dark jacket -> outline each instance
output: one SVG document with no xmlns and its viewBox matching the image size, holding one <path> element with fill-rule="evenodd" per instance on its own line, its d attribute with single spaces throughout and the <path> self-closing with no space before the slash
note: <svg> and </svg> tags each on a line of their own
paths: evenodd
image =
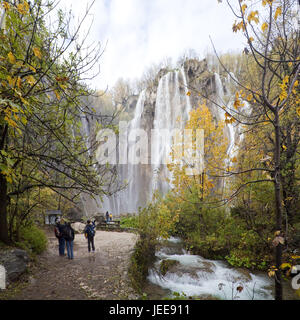
<svg viewBox="0 0 300 320">
<path fill-rule="evenodd" d="M 95 223 L 91 224 L 87 224 L 84 230 L 84 233 L 88 235 L 86 236 L 90 238 L 93 237 L 94 237 L 95 233 Z"/>
<path fill-rule="evenodd" d="M 62 234 L 63 238 L 67 241 L 73 241 L 75 237 L 75 233 L 73 228 L 72 228 L 70 224 L 66 224 L 62 230 Z"/>
<path fill-rule="evenodd" d="M 55 236 L 59 239 L 63 238 L 62 237 L 62 230 L 64 225 L 60 224 L 61 223 L 56 223 L 54 230 Z"/>
</svg>

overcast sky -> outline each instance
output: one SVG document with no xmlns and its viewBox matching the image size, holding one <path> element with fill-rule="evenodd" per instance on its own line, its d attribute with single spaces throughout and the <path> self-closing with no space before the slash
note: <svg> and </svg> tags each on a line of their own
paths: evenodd
<svg viewBox="0 0 300 320">
<path fill-rule="evenodd" d="M 99 89 L 112 86 L 118 78 L 130 79 L 139 78 L 145 69 L 153 63 L 159 63 L 164 57 L 171 57 L 174 63 L 187 49 L 193 49 L 203 56 L 205 52 L 213 50 L 209 38 L 211 36 L 219 53 L 241 49 L 245 46 L 240 35 L 232 32 L 234 18 L 230 10 L 225 3 L 221 4 L 216 0 L 95 0 L 88 21 L 94 21 L 89 34 L 89 41 L 99 41 L 106 48 L 100 61 L 101 74 L 94 80 L 93 86 Z M 88 3 L 92 2 L 88 0 L 61 0 L 60 6 L 73 10 L 76 19 L 82 16 Z"/>
</svg>

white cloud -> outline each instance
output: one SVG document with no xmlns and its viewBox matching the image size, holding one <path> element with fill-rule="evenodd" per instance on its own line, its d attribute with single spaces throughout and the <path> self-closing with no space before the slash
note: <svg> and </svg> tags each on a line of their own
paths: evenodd
<svg viewBox="0 0 300 320">
<path fill-rule="evenodd" d="M 232 32 L 232 26 L 234 18 L 226 4 L 220 4 L 215 0 L 96 0 L 92 11 L 94 18 L 94 23 L 89 36 L 89 41 L 100 41 L 103 47 L 108 40 L 106 49 L 100 61 L 101 73 L 93 83 L 94 87 L 103 88 L 107 85 L 112 86 L 119 77 L 134 79 L 141 76 L 145 68 L 153 63 L 157 63 L 167 56 L 171 57 L 174 62 L 185 51 L 190 48 L 194 49 L 201 54 L 208 50 L 213 50 L 208 36 L 211 36 L 218 51 L 222 52 L 243 48 L 242 37 Z M 61 4 L 66 6 L 71 3 L 76 16 L 83 14 L 86 4 L 91 1 L 80 1 L 62 0 Z"/>
</svg>

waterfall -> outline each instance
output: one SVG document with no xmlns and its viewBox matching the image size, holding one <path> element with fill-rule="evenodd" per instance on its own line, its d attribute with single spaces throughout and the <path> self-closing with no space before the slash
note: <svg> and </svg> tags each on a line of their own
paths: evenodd
<svg viewBox="0 0 300 320">
<path fill-rule="evenodd" d="M 236 141 L 236 137 L 237 125 L 234 125 L 230 123 L 226 125 L 226 126 L 228 137 L 229 142 L 227 150 L 227 155 L 231 157 L 233 157 L 233 151 Z M 214 75 L 215 79 L 217 102 L 222 107 L 225 103 L 225 94 L 220 76 L 217 72 Z M 219 120 L 224 120 L 225 118 L 225 111 L 219 107 L 217 106 L 215 107 L 218 119 Z M 233 109 L 233 101 L 229 101 L 229 107 Z M 227 86 L 225 91 L 230 92 L 229 88 Z M 230 164 L 230 160 L 227 164 L 228 165 Z M 227 77 L 227 81 L 228 83 L 228 79 Z"/>
<path fill-rule="evenodd" d="M 183 130 L 192 108 L 190 98 L 187 94 L 188 82 L 183 66 L 182 68 L 168 72 L 160 78 L 157 86 L 155 100 L 153 104 L 149 104 L 150 89 L 146 89 L 141 92 L 138 99 L 133 117 L 128 126 L 127 146 L 128 164 L 119 164 L 117 167 L 120 182 L 128 181 L 127 188 L 111 196 L 104 197 L 101 212 L 109 211 L 116 215 L 123 213 L 134 213 L 138 212 L 138 208 L 146 206 L 147 202 L 151 201 L 154 191 L 158 190 L 161 194 L 165 194 L 171 188 L 172 174 L 167 168 L 167 164 L 170 159 L 170 154 L 174 140 L 173 134 L 178 130 Z M 219 106 L 223 106 L 230 96 L 230 87 L 231 83 L 228 77 L 223 83 L 219 74 L 214 72 L 215 92 L 215 98 Z M 147 130 L 148 137 L 152 137 L 148 140 L 148 159 L 152 158 L 150 163 L 145 164 L 140 161 L 135 162 L 129 161 L 135 159 L 140 160 L 142 149 L 139 144 L 140 155 L 134 154 L 138 151 L 133 147 L 138 143 L 139 129 Z M 227 154 L 232 158 L 236 151 L 237 139 L 240 135 L 238 126 L 235 123 L 226 125 L 224 131 L 229 140 L 227 150 Z M 225 111 L 221 108 L 211 104 L 210 109 L 216 121 L 225 120 Z M 230 99 L 228 106 L 233 105 L 233 99 Z M 232 165 L 229 159 L 226 163 L 227 166 Z M 152 123 L 145 123 L 151 119 Z M 152 117 L 146 116 L 152 113 Z M 88 123 L 83 125 L 88 126 Z"/>
<path fill-rule="evenodd" d="M 146 90 L 143 90 L 140 95 L 137 103 L 134 117 L 130 123 L 129 130 L 129 137 L 133 135 L 134 139 L 132 139 L 131 145 L 128 141 L 129 154 L 128 152 L 128 177 L 129 183 L 127 192 L 129 197 L 128 196 L 127 201 L 130 200 L 128 204 L 128 212 L 135 212 L 139 204 L 140 184 L 141 183 L 140 168 L 139 164 L 131 163 L 136 156 L 136 150 L 131 146 L 136 143 L 136 139 L 138 136 L 138 130 L 141 129 L 141 117 L 144 110 L 145 99 L 146 95 L 145 94 Z"/>
<path fill-rule="evenodd" d="M 189 114 L 192 109 L 192 106 L 190 100 L 190 98 L 185 92 L 186 106 L 185 120 L 188 120 L 189 118 Z M 181 76 L 182 74 L 184 88 L 188 89 L 188 86 L 186 77 L 183 66 L 180 70 Z"/>
<path fill-rule="evenodd" d="M 183 68 L 169 72 L 160 78 L 156 92 L 153 122 L 150 126 L 153 132 L 149 132 L 149 125 L 147 132 L 151 142 L 151 146 L 148 145 L 149 160 L 151 157 L 151 163 L 145 164 L 139 163 L 135 164 L 128 162 L 128 165 L 118 165 L 118 172 L 120 181 L 128 180 L 128 184 L 127 188 L 110 197 L 104 197 L 101 211 L 109 211 L 117 215 L 124 213 L 137 213 L 139 206 L 144 207 L 146 203 L 152 199 L 153 192 L 158 189 L 163 195 L 170 189 L 172 176 L 166 165 L 168 161 L 173 142 L 172 134 L 172 130 L 177 129 L 184 129 L 185 123 L 192 108 L 189 98 L 186 94 L 187 88 L 187 80 Z M 128 126 L 128 133 L 127 148 L 128 160 L 134 159 L 136 150 L 132 147 L 136 144 L 136 137 L 139 129 L 146 129 L 143 117 L 146 112 L 145 105 L 147 102 L 147 90 L 143 90 L 140 94 L 136 106 L 134 116 Z"/>
<path fill-rule="evenodd" d="M 184 67 L 168 72 L 159 79 L 158 85 L 155 91 L 151 88 L 144 89 L 139 95 L 133 117 L 127 127 L 126 147 L 128 159 L 128 164 L 118 164 L 116 168 L 118 175 L 118 181 L 121 185 L 127 180 L 127 187 L 113 195 L 104 196 L 101 203 L 97 200 L 98 212 L 110 211 L 117 216 L 123 213 L 137 213 L 139 207 L 145 207 L 152 198 L 155 189 L 164 195 L 172 186 L 172 174 L 167 167 L 174 140 L 174 135 L 178 129 L 182 133 L 192 107 L 189 95 L 187 95 L 188 83 Z M 230 96 L 231 77 L 222 81 L 219 74 L 214 72 L 214 98 L 221 107 L 229 100 L 228 106 L 232 106 L 234 100 Z M 235 123 L 225 125 L 224 132 L 228 138 L 227 154 L 232 158 L 236 151 L 237 139 L 241 140 L 240 129 Z M 215 105 L 210 105 L 210 109 L 214 118 L 218 121 L 225 119 L 225 110 Z M 88 137 L 90 131 L 88 119 L 83 118 L 83 129 Z M 140 128 L 147 132 L 147 144 L 142 138 Z M 146 164 L 140 160 L 144 152 L 147 159 Z M 152 93 L 155 92 L 155 99 L 151 100 Z M 231 161 L 227 160 L 226 165 L 231 165 Z"/>
<path fill-rule="evenodd" d="M 101 204 L 101 200 L 100 200 L 99 196 L 97 196 L 91 197 L 89 194 L 85 193 L 81 193 L 80 196 L 81 201 L 83 205 L 83 209 L 87 217 L 92 216 L 97 213 L 99 212 L 99 208 Z M 88 156 L 92 156 L 91 143 L 91 125 L 89 119 L 86 114 L 82 111 L 81 113 L 82 133 L 83 134 Z M 94 167 L 95 171 L 97 171 L 97 167 L 94 163 Z"/>
<path fill-rule="evenodd" d="M 190 103 L 189 96 L 186 95 L 187 82 L 183 68 L 172 72 L 169 72 L 160 79 L 157 91 L 154 124 L 155 134 L 152 140 L 152 146 L 154 149 L 152 153 L 152 168 L 151 191 L 151 195 L 157 189 L 164 194 L 170 189 L 170 181 L 172 176 L 166 165 L 170 159 L 169 153 L 170 154 L 173 143 L 172 133 L 176 129 L 183 130 L 187 119 L 192 108 Z"/>
<path fill-rule="evenodd" d="M 138 131 L 141 127 L 141 118 L 143 113 L 146 96 L 146 90 L 143 90 L 140 94 L 137 102 L 133 119 L 130 122 L 128 126 L 127 146 L 128 162 L 127 166 L 124 164 L 118 165 L 118 178 L 121 185 L 126 180 L 128 184 L 126 189 L 119 192 L 111 196 L 105 196 L 102 205 L 102 211 L 108 211 L 118 215 L 121 213 L 132 213 L 137 212 L 137 208 L 142 205 L 140 198 L 142 191 L 143 193 L 142 182 L 143 184 L 140 165 L 132 163 L 132 160 L 136 158 L 135 150 L 133 147 L 136 141 L 138 135 Z M 130 136 L 130 142 L 128 139 Z"/>
</svg>

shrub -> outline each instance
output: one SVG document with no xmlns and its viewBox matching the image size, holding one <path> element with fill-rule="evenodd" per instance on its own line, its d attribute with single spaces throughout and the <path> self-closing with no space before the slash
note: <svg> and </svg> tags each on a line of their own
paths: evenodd
<svg viewBox="0 0 300 320">
<path fill-rule="evenodd" d="M 128 272 L 132 287 L 138 292 L 142 294 L 142 289 L 145 283 L 148 274 L 148 270 L 154 261 L 155 257 L 155 244 L 151 241 L 147 241 L 147 239 L 142 239 L 144 240 L 139 240 L 136 244 L 135 249 L 130 261 L 129 271 Z"/>
<path fill-rule="evenodd" d="M 135 216 L 130 216 L 126 217 L 122 217 L 120 222 L 120 226 L 124 228 L 138 228 L 138 218 Z"/>
<path fill-rule="evenodd" d="M 20 237 L 21 241 L 17 243 L 18 246 L 26 250 L 28 250 L 35 254 L 39 254 L 43 252 L 46 249 L 47 245 L 47 238 L 44 232 L 36 226 L 32 224 L 32 225 L 27 226 L 20 229 Z"/>
</svg>

